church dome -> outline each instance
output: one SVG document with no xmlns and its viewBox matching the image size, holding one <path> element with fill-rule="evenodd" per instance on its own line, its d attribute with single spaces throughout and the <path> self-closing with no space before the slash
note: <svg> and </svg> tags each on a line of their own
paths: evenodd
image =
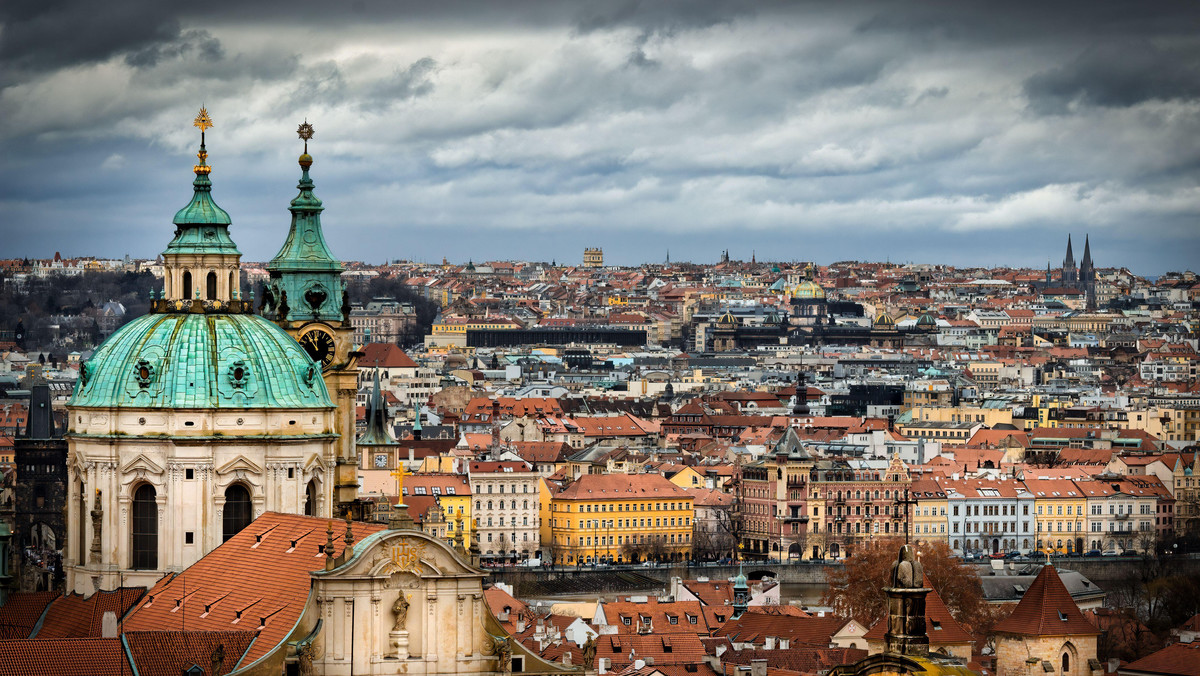
<svg viewBox="0 0 1200 676">
<path fill-rule="evenodd" d="M 889 327 L 895 325 L 895 321 L 886 313 L 881 313 L 876 319 L 874 323 L 876 327 Z"/>
<path fill-rule="evenodd" d="M 823 299 L 826 295 L 823 288 L 811 280 L 806 280 L 796 285 L 792 290 L 791 295 L 794 298 L 809 299 Z"/>
<path fill-rule="evenodd" d="M 105 341 L 84 366 L 70 405 L 77 407 L 107 407 L 197 409 L 262 409 L 333 408 L 319 368 L 293 338 L 271 322 L 255 314 L 151 313 L 126 324 Z"/>
</svg>

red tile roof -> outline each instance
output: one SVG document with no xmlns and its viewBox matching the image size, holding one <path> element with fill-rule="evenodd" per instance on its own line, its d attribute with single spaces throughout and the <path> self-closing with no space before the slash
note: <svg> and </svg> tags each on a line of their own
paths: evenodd
<svg viewBox="0 0 1200 676">
<path fill-rule="evenodd" d="M 49 604 L 60 596 L 58 592 L 31 592 L 11 594 L 4 605 L 0 607 L 0 639 L 27 638 Z"/>
<path fill-rule="evenodd" d="M 1174 676 L 1200 676 L 1200 641 L 1191 643 L 1176 643 L 1136 661 L 1130 663 L 1121 668 L 1122 673 L 1164 674 Z"/>
<path fill-rule="evenodd" d="M 74 638 L 70 639 L 30 640 L 0 640 L 0 663 L 5 676 L 128 676 L 134 672 L 126 659 L 120 638 Z"/>
<path fill-rule="evenodd" d="M 335 557 L 344 549 L 345 522 L 336 520 L 268 512 L 177 576 L 167 576 L 156 583 L 123 623 L 123 631 L 156 630 L 185 626 L 192 630 L 217 631 L 242 630 L 260 633 L 242 663 L 246 666 L 273 651 L 290 633 L 303 612 L 311 589 L 310 572 L 324 567 L 325 557 L 319 550 L 325 546 L 327 526 L 333 526 Z M 383 529 L 386 525 L 355 522 L 352 529 L 356 541 Z"/>
<path fill-rule="evenodd" d="M 558 494 L 555 499 L 583 500 L 628 499 L 690 499 L 690 494 L 663 477 L 655 474 L 625 475 L 620 474 L 606 475 L 584 474 Z"/>
<path fill-rule="evenodd" d="M 359 358 L 357 365 L 362 368 L 405 368 L 414 369 L 419 366 L 397 345 L 388 343 L 369 343 L 363 346 L 363 356 Z"/>
<path fill-rule="evenodd" d="M 137 587 L 96 593 L 89 597 L 74 594 L 57 598 L 48 608 L 40 628 L 33 637 L 39 639 L 101 637 L 102 622 L 104 613 L 112 610 L 118 619 L 123 618 L 128 611 L 145 593 L 145 588 Z"/>
<path fill-rule="evenodd" d="M 206 675 L 211 673 L 214 653 L 219 650 L 223 654 L 220 673 L 228 673 L 237 664 L 257 637 L 257 632 L 242 631 L 134 631 L 124 633 L 129 652 L 136 667 L 138 676 L 178 676 L 194 665 L 201 667 Z"/>
<path fill-rule="evenodd" d="M 1010 616 L 995 625 L 993 631 L 1031 636 L 1096 635 L 1100 633 L 1082 614 L 1062 582 L 1054 566 L 1045 565 Z"/>
</svg>

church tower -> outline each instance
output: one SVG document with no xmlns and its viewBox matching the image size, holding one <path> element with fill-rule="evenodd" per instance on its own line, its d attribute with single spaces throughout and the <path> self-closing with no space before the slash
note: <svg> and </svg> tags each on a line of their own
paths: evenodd
<svg viewBox="0 0 1200 676">
<path fill-rule="evenodd" d="M 1061 278 L 1061 286 L 1064 288 L 1074 288 L 1078 280 L 1078 272 L 1073 255 L 1071 237 L 1069 234 L 1065 258 L 1063 262 Z"/>
<path fill-rule="evenodd" d="M 1079 271 L 1079 287 L 1085 294 L 1087 310 L 1096 310 L 1096 275 L 1090 251 L 1090 236 L 1085 235 L 1085 248 Z"/>
<path fill-rule="evenodd" d="M 305 121 L 298 128 L 298 136 L 304 140 L 304 153 L 298 158 L 302 173 L 298 186 L 299 195 L 290 202 L 291 223 L 288 235 L 281 249 L 267 266 L 270 280 L 263 293 L 261 312 L 295 338 L 314 361 L 320 364 L 325 384 L 337 407 L 335 432 L 339 435 L 334 472 L 334 512 L 341 515 L 355 503 L 357 496 L 357 460 L 355 448 L 355 399 L 357 392 L 357 359 L 361 354 L 355 350 L 348 297 L 341 275 L 345 267 L 331 254 L 323 235 L 320 216 L 324 208 L 313 192 L 314 184 L 309 174 L 314 159 L 308 153 L 307 143 L 315 136 L 313 126 Z"/>
<path fill-rule="evenodd" d="M 214 124 L 203 108 L 194 123 L 202 133 L 191 199 L 174 217 L 174 236 L 165 251 L 162 294 L 152 294 L 150 312 L 118 328 L 83 365 L 67 409 L 66 550 L 64 565 L 67 591 L 88 594 L 121 586 L 148 586 L 195 563 L 267 511 L 330 517 L 333 492 L 329 476 L 336 463 L 335 409 L 317 365 L 289 334 L 255 313 L 238 288 L 240 254 L 229 234 L 230 216 L 214 202 L 203 132 Z"/>
</svg>

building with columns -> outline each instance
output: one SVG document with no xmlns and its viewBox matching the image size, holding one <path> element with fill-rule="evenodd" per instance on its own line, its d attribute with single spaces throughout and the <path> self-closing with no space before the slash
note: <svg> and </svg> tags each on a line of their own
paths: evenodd
<svg viewBox="0 0 1200 676">
<path fill-rule="evenodd" d="M 164 253 L 164 290 L 152 299 L 150 313 L 126 324 L 105 341 L 85 364 L 68 407 L 68 466 L 66 588 L 84 594 L 120 586 L 150 586 L 165 575 L 186 569 L 267 511 L 328 517 L 334 510 L 333 473 L 338 464 L 342 412 L 335 406 L 318 361 L 279 326 L 258 315 L 239 289 L 240 254 L 229 234 L 230 216 L 214 202 L 203 132 L 213 123 L 203 109 L 195 121 L 202 134 L 191 201 L 174 216 L 174 236 Z M 353 420 L 353 397 L 347 415 Z"/>
</svg>

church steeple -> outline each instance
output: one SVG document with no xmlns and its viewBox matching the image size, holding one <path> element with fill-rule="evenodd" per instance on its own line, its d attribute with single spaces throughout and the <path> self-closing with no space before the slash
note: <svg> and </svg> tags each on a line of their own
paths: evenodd
<svg viewBox="0 0 1200 676">
<path fill-rule="evenodd" d="M 314 195 L 314 183 L 309 173 L 314 158 L 308 154 L 307 143 L 315 134 L 311 124 L 305 122 L 298 128 L 298 134 L 304 141 L 304 152 L 297 161 L 303 172 L 298 185 L 299 195 L 290 202 L 289 210 L 292 215 L 289 233 L 281 249 L 267 266 L 272 280 L 269 294 L 264 294 L 263 311 L 267 314 L 273 313 L 278 321 L 337 321 L 343 319 L 343 301 L 344 285 L 340 276 L 345 267 L 332 255 L 323 236 L 320 215 L 324 208 L 320 199 Z"/>
<path fill-rule="evenodd" d="M 163 298 L 170 301 L 187 301 L 196 300 L 229 302 L 240 298 L 240 281 L 238 272 L 241 253 L 232 240 L 228 231 L 231 221 L 229 214 L 218 206 L 212 198 L 211 167 L 207 163 L 208 154 L 205 141 L 205 131 L 214 125 L 205 108 L 201 108 L 193 124 L 201 130 L 201 141 L 194 170 L 193 195 L 188 204 L 177 212 L 173 220 L 175 227 L 174 236 L 163 253 L 165 265 Z"/>
</svg>

